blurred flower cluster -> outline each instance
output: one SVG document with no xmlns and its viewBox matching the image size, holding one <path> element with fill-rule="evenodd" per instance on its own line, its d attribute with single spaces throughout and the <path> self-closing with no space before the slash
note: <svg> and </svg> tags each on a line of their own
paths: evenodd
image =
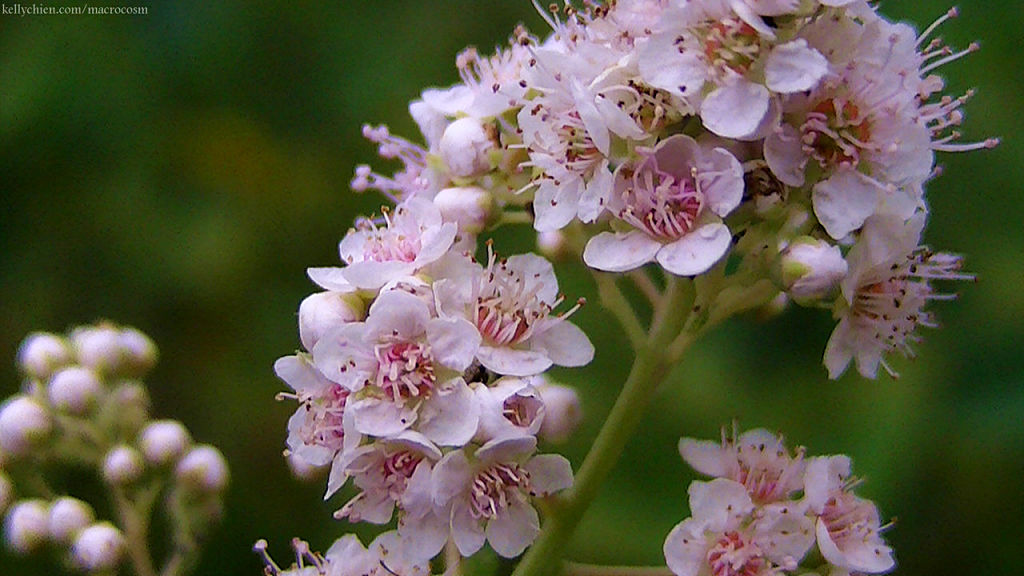
<svg viewBox="0 0 1024 576">
<path fill-rule="evenodd" d="M 538 8 L 553 31 L 543 39 L 519 28 L 505 47 L 486 57 L 469 48 L 456 59 L 462 83 L 425 92 L 409 106 L 425 144 L 392 135 L 386 126 L 363 128 L 382 158 L 401 164 L 391 176 L 360 165 L 351 184 L 354 191 L 378 190 L 392 202 L 377 214 L 359 219 L 338 245 L 342 266 L 309 268 L 309 277 L 323 290 L 303 300 L 298 314 L 302 352 L 279 359 L 274 370 L 294 391 L 279 396 L 299 403 L 288 425 L 288 455 L 309 466 L 331 466 L 327 498 L 351 481 L 359 492 L 335 514 L 350 521 L 389 524 L 397 514 L 396 536 L 370 546 L 424 565 L 450 542 L 461 556 L 473 555 L 486 543 L 504 558 L 520 555 L 540 533 L 536 501 L 572 486 L 572 470 L 565 457 L 536 453 L 538 432 L 571 429 L 575 396 L 545 382 L 549 367 L 587 365 L 595 352 L 587 336 L 568 320 L 583 302 L 565 303 L 550 260 L 532 253 L 500 257 L 489 234 L 503 225 L 531 223 L 547 256 L 574 255 L 598 273 L 634 273 L 656 309 L 665 299 L 658 284 L 692 278 L 704 323 L 776 301 L 828 309 L 839 320 L 823 357 L 830 376 L 837 379 L 853 361 L 861 375 L 874 378 L 890 352 L 912 355 L 918 326 L 933 326 L 928 301 L 949 298 L 932 286 L 935 280 L 964 280 L 960 257 L 920 246 L 927 213 L 923 185 L 938 174 L 934 154 L 993 147 L 998 141 L 959 143 L 964 97 L 949 97 L 934 70 L 978 48 L 956 51 L 929 36 L 954 10 L 923 32 L 883 19 L 866 0 L 636 0 Z M 802 460 L 778 456 L 786 483 L 748 496 L 739 477 L 699 485 L 692 491 L 695 519 L 674 531 L 670 543 L 695 526 L 720 532 L 733 554 L 748 554 L 757 567 L 793 570 L 818 531 L 819 549 L 833 565 L 856 572 L 882 571 L 842 536 L 848 516 L 871 517 L 870 510 L 849 494 L 845 459 L 812 460 L 805 475 Z M 296 571 L 334 575 L 335 554 L 316 555 L 298 540 Z M 751 553 L 748 538 L 778 528 L 789 535 L 773 544 L 788 559 Z M 775 515 L 774 503 L 803 489 L 805 506 Z M 868 518 L 850 530 L 875 546 L 879 527 Z M 674 570 L 689 561 L 692 541 L 668 558 Z M 721 459 L 745 445 L 746 435 L 722 448 Z M 269 572 L 281 573 L 260 544 Z M 698 459 L 701 471 L 727 467 Z M 348 536 L 335 546 L 356 546 Z M 676 573 L 698 573 L 688 564 Z"/>
<path fill-rule="evenodd" d="M 26 337 L 18 352 L 18 365 L 25 378 L 22 392 L 5 400 L 0 409 L 0 511 L 5 511 L 4 540 L 13 551 L 26 555 L 50 545 L 60 550 L 68 565 L 86 572 L 108 573 L 116 569 L 126 555 L 138 576 L 156 575 L 150 555 L 147 530 L 160 497 L 173 530 L 173 545 L 163 573 L 169 576 L 184 574 L 195 560 L 202 537 L 220 518 L 222 495 L 228 481 L 228 467 L 221 453 L 210 445 L 195 445 L 184 425 L 176 420 L 151 420 L 149 396 L 142 379 L 157 361 L 157 349 L 150 339 L 136 329 L 105 323 L 75 328 L 65 335 L 38 332 Z M 87 502 L 97 494 L 66 495 L 82 487 L 66 484 L 70 471 L 92 472 L 110 496 Z M 95 508 L 105 509 L 108 500 L 113 508 L 111 520 L 98 520 Z"/>
</svg>

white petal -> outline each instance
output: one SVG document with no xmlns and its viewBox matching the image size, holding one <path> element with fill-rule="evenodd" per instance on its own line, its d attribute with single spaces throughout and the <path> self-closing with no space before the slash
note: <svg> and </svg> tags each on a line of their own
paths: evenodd
<svg viewBox="0 0 1024 576">
<path fill-rule="evenodd" d="M 804 481 L 805 502 L 809 508 L 817 514 L 820 514 L 829 498 L 842 488 L 844 481 L 851 473 L 851 463 L 849 457 L 842 455 L 837 456 L 817 457 L 810 459 L 805 470 Z"/>
<path fill-rule="evenodd" d="M 343 278 L 357 288 L 368 290 L 376 290 L 391 280 L 413 274 L 416 268 L 416 264 L 397 261 L 390 261 L 380 262 L 369 260 L 368 261 L 356 262 L 342 269 Z"/>
<path fill-rule="evenodd" d="M 528 454 L 532 453 L 536 448 L 536 438 L 531 436 L 516 436 L 498 439 L 490 441 L 480 447 L 476 453 L 476 457 L 481 461 L 490 463 L 515 461 Z"/>
<path fill-rule="evenodd" d="M 583 181 L 578 176 L 565 181 L 560 181 L 557 186 L 552 179 L 543 179 L 535 194 L 533 205 L 535 213 L 534 228 L 541 232 L 558 230 L 566 226 L 577 214 L 580 196 L 583 192 Z"/>
<path fill-rule="evenodd" d="M 398 523 L 397 530 L 403 544 L 403 551 L 408 558 L 425 562 L 437 555 L 443 548 L 449 534 L 449 527 L 444 520 L 432 512 L 420 517 L 408 515 L 403 516 Z"/>
<path fill-rule="evenodd" d="M 823 557 L 831 564 L 855 572 L 870 574 L 877 574 L 889 571 L 895 564 L 892 554 L 892 550 L 877 537 L 873 538 L 844 538 L 842 550 L 832 538 L 823 520 L 819 518 L 816 525 L 816 531 L 818 546 Z"/>
<path fill-rule="evenodd" d="M 678 449 L 684 461 L 701 474 L 713 477 L 723 477 L 728 475 L 730 471 L 729 461 L 735 462 L 722 447 L 720 442 L 683 438 L 679 440 Z"/>
<path fill-rule="evenodd" d="M 667 271 L 680 276 L 693 276 L 703 273 L 714 265 L 727 251 L 731 243 L 732 237 L 728 227 L 721 223 L 710 223 L 692 231 L 673 243 L 664 246 L 657 254 L 657 262 Z"/>
<path fill-rule="evenodd" d="M 486 538 L 482 524 L 479 520 L 473 518 L 469 509 L 468 503 L 459 499 L 452 508 L 450 521 L 452 536 L 460 553 L 464 558 L 473 555 L 483 546 Z"/>
<path fill-rule="evenodd" d="M 594 347 L 584 332 L 573 324 L 565 320 L 557 318 L 550 318 L 542 332 L 536 334 L 530 339 L 531 347 L 543 353 L 555 364 L 560 366 L 573 367 L 583 366 L 589 363 L 594 357 Z"/>
<path fill-rule="evenodd" d="M 769 110 L 769 92 L 764 86 L 741 79 L 737 79 L 716 89 L 707 96 L 701 106 L 700 115 L 704 124 L 711 132 L 726 138 L 744 138 L 756 132 Z"/>
<path fill-rule="evenodd" d="M 472 480 L 472 470 L 465 453 L 461 450 L 456 450 L 445 455 L 433 468 L 431 480 L 432 484 L 431 491 L 432 499 L 435 505 L 442 508 L 447 506 L 453 498 L 465 491 Z"/>
<path fill-rule="evenodd" d="M 771 170 L 780 181 L 787 185 L 797 187 L 803 185 L 805 180 L 804 172 L 807 158 L 802 149 L 799 134 L 795 128 L 787 124 L 783 124 L 780 128 L 771 132 L 764 141 L 764 157 Z"/>
<path fill-rule="evenodd" d="M 567 459 L 560 455 L 554 454 L 542 454 L 532 458 L 523 466 L 530 475 L 530 483 L 534 496 L 546 496 L 570 487 L 573 482 L 573 474 L 571 465 Z"/>
<path fill-rule="evenodd" d="M 767 88 L 775 92 L 785 94 L 805 91 L 813 89 L 828 71 L 829 65 L 824 56 L 814 48 L 809 47 L 804 39 L 798 39 L 776 46 L 768 56 L 765 65 L 765 80 Z"/>
<path fill-rule="evenodd" d="M 514 376 L 529 376 L 541 373 L 546 370 L 552 365 L 552 361 L 545 353 L 529 350 L 520 350 L 509 348 L 481 345 L 477 353 L 477 358 L 484 367 L 499 374 Z"/>
<path fill-rule="evenodd" d="M 611 272 L 622 272 L 637 268 L 653 260 L 658 251 L 662 247 L 661 243 L 642 232 L 634 230 L 624 234 L 620 233 L 602 232 L 589 240 L 584 250 L 583 258 L 588 267 Z"/>
<path fill-rule="evenodd" d="M 866 219 L 873 214 L 879 202 L 879 190 L 876 184 L 864 175 L 854 170 L 842 170 L 830 178 L 815 185 L 812 194 L 813 209 L 819 221 L 831 237 L 838 240 L 861 227 Z"/>
<path fill-rule="evenodd" d="M 414 260 L 415 268 L 419 268 L 428 264 L 436 260 L 446 253 L 451 246 L 457 234 L 457 224 L 453 222 L 445 222 L 437 226 L 431 226 L 424 230 L 420 239 L 421 245 L 420 251 Z"/>
<path fill-rule="evenodd" d="M 641 75 L 651 85 L 683 97 L 698 97 L 705 82 L 707 74 L 707 66 L 698 54 L 691 51 L 680 53 L 675 43 L 676 36 L 672 34 L 662 34 L 652 38 L 640 51 L 638 64 Z"/>
<path fill-rule="evenodd" d="M 347 293 L 356 289 L 345 277 L 344 268 L 334 267 L 312 267 L 307 269 L 307 276 L 315 283 L 328 290 Z"/>
<path fill-rule="evenodd" d="M 708 482 L 696 481 L 691 483 L 688 490 L 690 507 L 693 518 L 705 522 L 708 530 L 715 532 L 720 532 L 736 528 L 742 519 L 753 510 L 754 506 L 745 486 L 735 481 L 719 478 Z"/>
<path fill-rule="evenodd" d="M 539 533 L 539 520 L 536 510 L 527 503 L 514 501 L 511 505 L 487 523 L 486 536 L 492 547 L 498 555 L 507 558 L 512 558 L 517 556 L 525 550 L 536 538 Z"/>
<path fill-rule="evenodd" d="M 393 335 L 406 339 L 416 339 L 424 334 L 431 315 L 428 305 L 419 298 L 407 292 L 396 290 L 381 293 L 371 307 L 365 323 L 372 337 L 384 337 L 389 338 Z"/>
<path fill-rule="evenodd" d="M 385 437 L 394 435 L 408 428 L 417 420 L 417 414 L 415 410 L 404 403 L 397 403 L 385 397 L 366 397 L 353 400 L 351 396 L 346 408 L 346 413 L 351 412 L 354 420 L 355 427 L 360 433 L 372 436 Z"/>
<path fill-rule="evenodd" d="M 613 189 L 614 175 L 608 169 L 607 160 L 596 168 L 592 177 L 586 185 L 579 203 L 578 212 L 579 219 L 584 222 L 591 222 L 597 219 L 604 210 Z"/>
<path fill-rule="evenodd" d="M 460 446 L 468 442 L 476 432 L 479 421 L 480 408 L 471 389 L 461 378 L 457 378 L 447 386 L 434 390 L 432 396 L 420 407 L 418 428 L 426 437 L 439 444 L 449 446 Z"/>
<path fill-rule="evenodd" d="M 571 83 L 572 94 L 581 120 L 595 146 L 602 155 L 607 156 L 610 149 L 610 135 L 604 120 L 594 102 L 594 96 L 577 80 L 573 79 Z"/>
<path fill-rule="evenodd" d="M 782 502 L 763 506 L 761 516 L 755 523 L 755 541 L 773 563 L 781 565 L 792 561 L 799 562 L 806 554 L 815 541 L 815 531 L 814 522 L 796 502 Z"/>
<path fill-rule="evenodd" d="M 667 566 L 677 576 L 697 576 L 705 562 L 705 556 L 707 552 L 707 543 L 704 535 L 703 524 L 694 518 L 690 518 L 675 526 L 666 538 L 663 548 Z"/>
<path fill-rule="evenodd" d="M 435 360 L 447 367 L 459 372 L 464 371 L 472 362 L 480 345 L 481 337 L 475 326 L 463 318 L 434 318 L 427 323 L 427 336 Z"/>
<path fill-rule="evenodd" d="M 853 357 L 853 350 L 852 335 L 848 319 L 843 317 L 832 332 L 824 353 L 823 363 L 827 370 L 830 379 L 838 379 L 845 371 Z"/>
<path fill-rule="evenodd" d="M 704 154 L 701 162 L 700 171 L 697 176 L 709 208 L 719 216 L 724 217 L 730 213 L 739 205 L 742 200 L 744 189 L 743 169 L 736 157 L 723 148 L 715 148 L 708 153 Z"/>
</svg>

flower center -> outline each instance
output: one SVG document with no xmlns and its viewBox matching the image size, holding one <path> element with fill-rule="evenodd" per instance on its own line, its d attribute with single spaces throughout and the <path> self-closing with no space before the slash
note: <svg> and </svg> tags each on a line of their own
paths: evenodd
<svg viewBox="0 0 1024 576">
<path fill-rule="evenodd" d="M 537 294 L 543 286 L 538 282 L 528 282 L 520 272 L 510 269 L 505 260 L 497 260 L 492 251 L 489 256 L 489 261 L 478 286 L 478 293 L 475 302 L 475 323 L 482 336 L 495 345 L 506 346 L 522 342 L 531 336 L 537 321 L 548 316 L 551 310 L 551 305 L 541 301 Z"/>
<path fill-rule="evenodd" d="M 707 553 L 707 559 L 712 576 L 754 576 L 760 573 L 767 565 L 762 552 L 758 546 L 752 542 L 745 542 L 737 531 L 729 531 L 724 534 Z"/>
<path fill-rule="evenodd" d="M 832 168 L 843 167 L 856 168 L 859 163 L 862 150 L 868 149 L 871 132 L 868 122 L 854 103 L 833 98 L 820 102 L 808 113 L 805 121 L 801 127 L 801 138 L 803 151 L 818 162 L 822 168 Z"/>
<path fill-rule="evenodd" d="M 703 197 L 697 189 L 692 179 L 677 180 L 673 175 L 657 169 L 656 165 L 651 168 L 643 167 L 632 175 L 632 186 L 626 188 L 622 195 L 624 206 L 617 217 L 625 221 L 655 237 L 668 240 L 675 240 L 687 234 L 692 230 L 703 205 Z"/>
<path fill-rule="evenodd" d="M 531 396 L 525 396 L 518 394 L 513 394 L 506 399 L 503 404 L 503 417 L 515 426 L 522 428 L 528 428 L 537 418 L 540 411 L 543 407 L 543 403 L 538 398 Z"/>
<path fill-rule="evenodd" d="M 832 540 L 837 543 L 860 541 L 869 542 L 877 537 L 879 527 L 873 506 L 865 502 L 860 502 L 850 493 L 845 491 L 829 499 L 824 506 L 820 517 L 824 523 Z"/>
<path fill-rule="evenodd" d="M 401 341 L 379 343 L 374 350 L 378 365 L 375 383 L 393 401 L 428 395 L 436 382 L 432 356 L 429 346 L 417 342 Z"/>
<path fill-rule="evenodd" d="M 744 76 L 757 60 L 761 51 L 760 37 L 757 31 L 749 25 L 741 20 L 733 18 L 727 18 L 710 25 L 702 34 L 698 33 L 698 37 L 704 38 L 702 43 L 704 56 L 713 69 L 723 74 L 728 70 Z"/>
<path fill-rule="evenodd" d="M 409 478 L 411 478 L 417 467 L 423 459 L 422 455 L 407 450 L 403 450 L 384 457 L 382 464 L 382 469 L 385 487 L 394 500 L 398 500 L 404 492 Z"/>
<path fill-rule="evenodd" d="M 470 499 L 472 517 L 476 519 L 484 518 L 493 519 L 510 506 L 514 501 L 524 499 L 523 491 L 528 491 L 530 485 L 528 473 L 514 463 L 495 465 L 477 474 L 472 483 Z"/>
<path fill-rule="evenodd" d="M 304 405 L 307 413 L 303 426 L 299 429 L 299 434 L 305 444 L 320 446 L 335 450 L 341 449 L 343 444 L 344 432 L 342 421 L 345 406 L 349 392 L 341 386 L 336 384 L 330 386 L 322 395 L 300 397 L 299 401 Z"/>
<path fill-rule="evenodd" d="M 784 449 L 770 446 L 762 442 L 737 446 L 739 470 L 736 481 L 744 485 L 754 501 L 763 503 L 775 501 L 784 498 L 792 491 L 797 488 L 794 484 L 794 478 L 799 476 L 802 469 L 800 465 L 803 458 L 803 450 L 799 449 L 795 458 L 791 458 Z"/>
</svg>

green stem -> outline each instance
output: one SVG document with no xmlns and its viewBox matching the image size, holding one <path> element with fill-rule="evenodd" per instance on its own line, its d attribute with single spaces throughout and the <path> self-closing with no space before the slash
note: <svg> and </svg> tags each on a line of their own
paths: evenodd
<svg viewBox="0 0 1024 576">
<path fill-rule="evenodd" d="M 600 487 L 619 459 L 629 439 L 645 419 L 645 408 L 655 395 L 655 391 L 669 373 L 672 363 L 668 353 L 668 346 L 676 337 L 683 326 L 689 311 L 691 294 L 689 282 L 670 276 L 661 302 L 656 310 L 648 337 L 637 351 L 636 358 L 624 387 L 575 478 L 573 487 L 560 497 L 553 499 L 551 509 L 541 533 L 515 570 L 512 576 L 549 576 L 556 573 L 568 542 L 584 514 L 596 496 Z"/>
<path fill-rule="evenodd" d="M 674 576 L 669 568 L 665 566 L 610 566 L 596 565 L 572 562 L 565 562 L 562 573 L 566 576 Z"/>
<path fill-rule="evenodd" d="M 614 315 L 624 330 L 634 350 L 642 346 L 646 337 L 644 330 L 631 305 L 617 285 L 615 276 L 608 273 L 594 272 L 593 276 L 597 284 L 602 305 Z"/>
<path fill-rule="evenodd" d="M 149 553 L 148 536 L 149 520 L 156 494 L 152 488 L 142 490 L 133 502 L 121 487 L 115 486 L 112 490 L 121 528 L 125 536 L 127 554 L 137 576 L 158 576 Z"/>
</svg>

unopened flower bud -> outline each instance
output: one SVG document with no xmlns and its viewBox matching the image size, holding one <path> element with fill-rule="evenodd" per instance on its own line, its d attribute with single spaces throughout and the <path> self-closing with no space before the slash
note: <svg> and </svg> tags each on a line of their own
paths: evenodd
<svg viewBox="0 0 1024 576">
<path fill-rule="evenodd" d="M 557 443 L 566 441 L 577 428 L 582 418 L 582 411 L 580 401 L 576 391 L 571 387 L 547 382 L 535 386 L 545 404 L 545 414 L 539 434 L 546 441 Z"/>
<path fill-rule="evenodd" d="M 229 478 L 228 466 L 222 454 L 215 447 L 208 445 L 200 445 L 192 449 L 178 464 L 175 474 L 178 481 L 202 492 L 213 493 L 222 491 L 227 485 Z"/>
<path fill-rule="evenodd" d="M 320 476 L 320 473 L 323 467 L 314 466 L 304 459 L 295 454 L 287 454 L 286 459 L 288 467 L 293 477 L 301 481 L 310 481 L 315 479 Z"/>
<path fill-rule="evenodd" d="M 49 509 L 48 524 L 49 535 L 52 540 L 59 543 L 69 544 L 81 530 L 90 524 L 94 519 L 93 509 L 87 503 L 72 497 L 61 497 L 52 503 Z"/>
<path fill-rule="evenodd" d="M 550 260 L 555 260 L 560 259 L 567 255 L 568 244 L 564 233 L 560 230 L 552 231 L 538 232 L 537 237 L 537 246 L 540 253 Z"/>
<path fill-rule="evenodd" d="M 134 328 L 126 328 L 121 330 L 119 336 L 122 358 L 131 375 L 137 377 L 144 375 L 156 364 L 158 353 L 155 343 L 145 334 Z"/>
<path fill-rule="evenodd" d="M 143 429 L 140 435 L 139 445 L 147 463 L 154 466 L 161 466 L 176 462 L 185 453 L 191 442 L 190 435 L 182 423 L 172 420 L 153 421 Z"/>
<path fill-rule="evenodd" d="M 71 361 L 71 352 L 66 341 L 61 337 L 53 334 L 40 332 L 29 335 L 20 346 L 17 356 L 17 361 L 22 371 L 31 376 L 40 380 L 47 380 L 53 372 Z"/>
<path fill-rule="evenodd" d="M 112 325 L 100 325 L 98 326 L 86 326 L 75 329 L 70 336 L 80 364 L 91 368 L 100 373 L 107 373 L 116 372 L 122 365 L 122 351 L 120 339 L 120 331 Z"/>
<path fill-rule="evenodd" d="M 459 232 L 465 235 L 477 235 L 485 229 L 494 211 L 494 203 L 492 195 L 487 191 L 479 187 L 472 186 L 468 187 L 452 187 L 439 190 L 434 199 L 434 203 L 440 211 L 444 221 L 457 223 Z"/>
<path fill-rule="evenodd" d="M 77 415 L 81 415 L 87 412 L 94 403 L 101 390 L 101 384 L 95 373 L 90 369 L 78 366 L 72 366 L 56 372 L 51 379 L 47 387 L 48 401 L 58 410 Z"/>
<path fill-rule="evenodd" d="M 148 391 L 141 383 L 134 381 L 125 381 L 118 384 L 107 398 L 103 411 L 109 411 L 111 418 L 109 424 L 124 434 L 122 437 L 133 437 L 149 420 L 149 413 L 150 401 Z"/>
<path fill-rule="evenodd" d="M 848 267 L 838 246 L 832 245 L 825 241 L 802 236 L 790 244 L 782 253 L 781 266 L 782 283 L 789 295 L 798 302 L 815 300 L 826 298 L 833 293 L 847 273 Z"/>
<path fill-rule="evenodd" d="M 52 425 L 49 412 L 35 400 L 26 396 L 15 396 L 8 400 L 0 409 L 0 449 L 13 456 L 20 456 L 25 454 L 48 436 Z"/>
<path fill-rule="evenodd" d="M 73 562 L 80 568 L 86 571 L 93 572 L 109 571 L 116 567 L 120 561 L 125 547 L 125 538 L 119 530 L 108 522 L 101 522 L 89 526 L 81 530 L 72 547 Z"/>
<path fill-rule="evenodd" d="M 144 469 L 142 457 L 136 449 L 126 445 L 121 445 L 110 450 L 105 457 L 102 468 L 102 474 L 105 481 L 113 485 L 119 485 L 130 484 L 140 477 Z"/>
<path fill-rule="evenodd" d="M 17 553 L 26 554 L 36 550 L 46 542 L 48 535 L 48 506 L 45 501 L 37 499 L 19 501 L 11 508 L 6 517 L 4 530 L 6 542 L 11 549 Z"/>
<path fill-rule="evenodd" d="M 460 178 L 470 178 L 486 172 L 491 168 L 487 153 L 493 148 L 494 144 L 484 127 L 477 119 L 466 117 L 454 121 L 445 130 L 439 143 L 439 154 L 453 177 Z"/>
<path fill-rule="evenodd" d="M 12 483 L 6 474 L 0 471 L 0 515 L 4 512 L 10 504 L 14 497 L 14 489 Z"/>
<path fill-rule="evenodd" d="M 342 325 L 363 320 L 365 316 L 365 303 L 354 293 L 346 293 L 330 291 L 312 294 L 304 299 L 299 306 L 299 329 L 300 339 L 307 351 L 312 349 L 322 336 L 332 329 Z"/>
</svg>

